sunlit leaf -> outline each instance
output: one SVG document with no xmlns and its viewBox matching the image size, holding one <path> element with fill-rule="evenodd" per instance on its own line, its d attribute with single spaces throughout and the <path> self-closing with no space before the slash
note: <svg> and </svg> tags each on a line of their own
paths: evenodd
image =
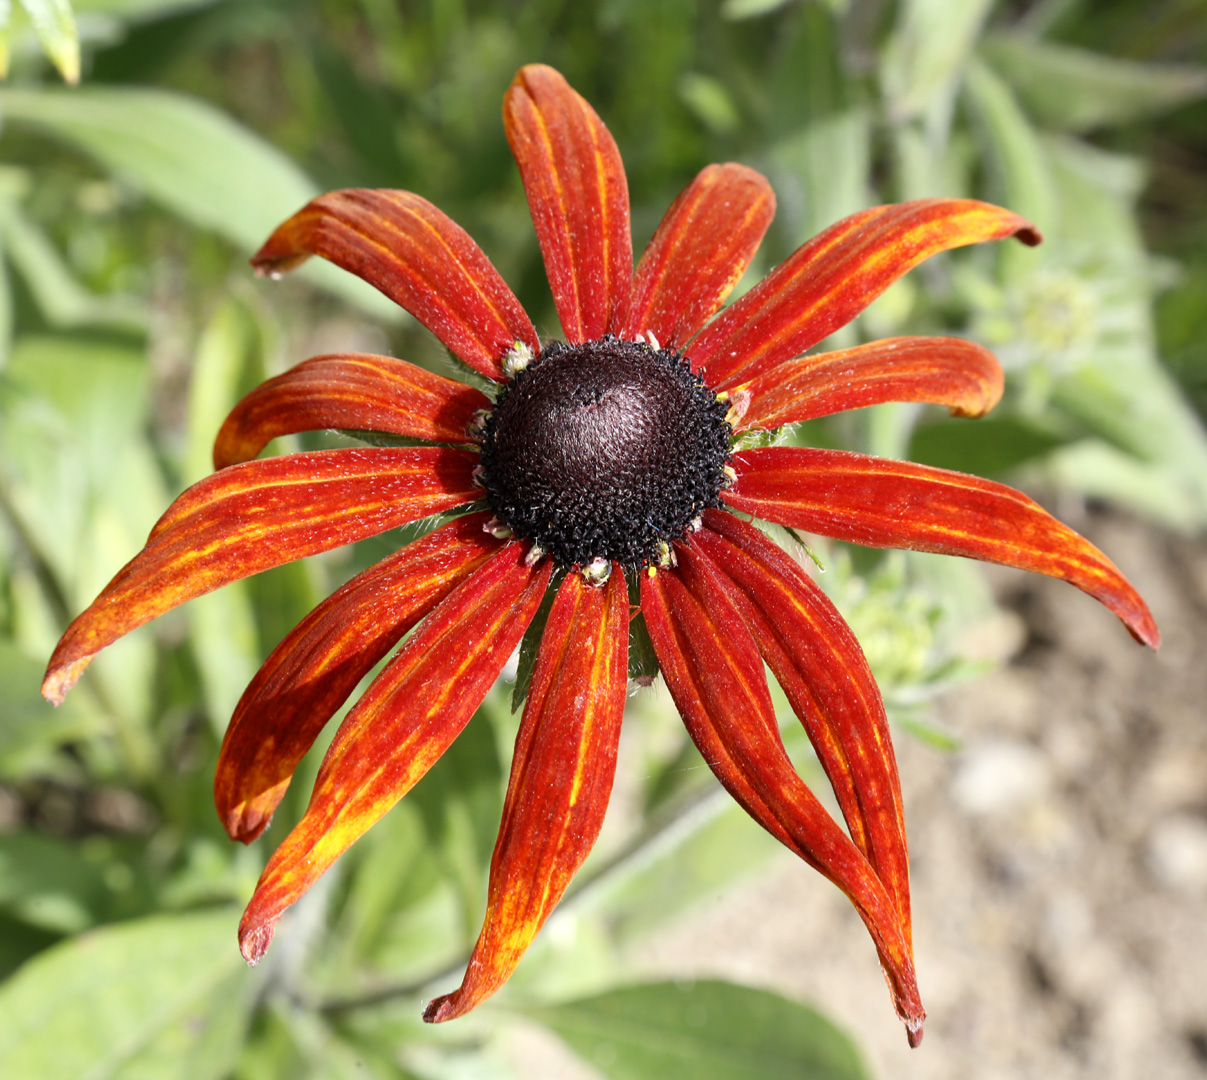
<svg viewBox="0 0 1207 1080">
<path fill-rule="evenodd" d="M 80 76 L 80 54 L 78 33 L 70 0 L 21 0 L 44 50 L 68 84 L 78 83 Z"/>
<path fill-rule="evenodd" d="M 771 992 L 713 980 L 701 980 L 693 983 L 669 982 L 629 986 L 565 1004 L 524 1010 L 530 1017 L 548 1025 L 609 1080 L 664 1080 L 668 1077 L 688 1077 L 699 1080 L 865 1080 L 869 1075 L 855 1044 L 848 1035 L 814 1009 Z"/>
<path fill-rule="evenodd" d="M 1007 86 L 984 64 L 973 61 L 965 75 L 965 91 L 993 173 L 994 186 L 990 189 L 995 199 L 1033 221 L 1043 230 L 1055 224 L 1055 195 L 1049 166 L 1036 133 Z M 1014 261 L 1021 261 L 1020 253 L 1013 252 Z"/>
<path fill-rule="evenodd" d="M 25 282 L 47 322 L 55 327 L 73 327 L 90 325 L 109 326 L 125 330 L 140 331 L 146 329 L 146 313 L 140 304 L 128 297 L 102 297 L 93 294 L 80 285 L 46 235 L 13 203 L 0 200 L 0 240 L 8 257 Z"/>
<path fill-rule="evenodd" d="M 202 914 L 158 916 L 108 926 L 67 941 L 32 958 L 0 988 L 0 1013 L 6 1020 L 0 1031 L 0 1059 L 12 1077 L 71 1077 L 83 1080 L 107 1080 L 179 1023 L 195 1038 L 180 1041 L 176 1067 L 180 1076 L 215 1012 L 231 992 L 225 984 L 242 965 L 232 937 L 237 915 L 224 909 Z M 244 982 L 254 977 L 250 972 L 239 972 Z"/>
<path fill-rule="evenodd" d="M 905 0 L 897 6 L 897 22 L 883 52 L 882 75 L 886 101 L 891 114 L 899 120 L 917 116 L 942 95 L 949 94 L 961 75 L 992 4 L 992 0 L 974 0 L 953 4 L 946 0 Z"/>
<path fill-rule="evenodd" d="M 27 924 L 57 933 L 78 933 L 93 924 L 105 894 L 101 867 L 83 857 L 76 847 L 62 840 L 30 833 L 0 836 L 0 909 Z"/>
<path fill-rule="evenodd" d="M 0 776 L 15 779 L 27 774 L 39 766 L 45 767 L 50 753 L 57 746 L 67 741 L 81 739 L 97 733 L 104 727 L 101 719 L 87 708 L 86 698 L 65 704 L 64 708 L 56 709 L 42 698 L 39 689 L 45 664 L 21 653 L 8 642 L 0 639 Z"/>
<path fill-rule="evenodd" d="M 1084 131 L 1103 126 L 1130 122 L 1151 116 L 1207 94 L 1207 69 L 1195 66 L 1141 62 L 1102 55 L 1082 49 L 1041 41 L 1025 35 L 1000 33 L 985 39 L 980 51 L 1011 86 L 1027 109 L 1041 122 L 1066 131 Z"/>
<path fill-rule="evenodd" d="M 167 91 L 120 87 L 87 87 L 69 92 L 50 89 L 0 89 L 0 113 L 8 122 L 29 126 L 84 151 L 106 168 L 197 227 L 213 230 L 250 255 L 279 223 L 317 194 L 315 186 L 296 165 L 260 137 L 202 101 Z M 357 303 L 363 310 L 382 318 L 396 317 L 398 309 L 362 282 L 317 262 L 312 279 Z"/>
</svg>

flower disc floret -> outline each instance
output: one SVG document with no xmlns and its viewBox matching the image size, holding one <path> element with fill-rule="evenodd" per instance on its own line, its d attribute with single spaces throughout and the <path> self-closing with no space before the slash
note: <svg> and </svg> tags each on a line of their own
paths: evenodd
<svg viewBox="0 0 1207 1080">
<path fill-rule="evenodd" d="M 731 428 L 725 419 L 727 406 L 707 388 L 677 351 L 609 336 L 579 345 L 550 344 L 503 389 L 482 434 L 481 481 L 495 516 L 517 536 L 536 544 L 561 565 L 581 568 L 600 558 L 634 570 L 658 561 L 668 542 L 681 538 L 704 510 L 718 505 L 729 457 Z"/>
</svg>

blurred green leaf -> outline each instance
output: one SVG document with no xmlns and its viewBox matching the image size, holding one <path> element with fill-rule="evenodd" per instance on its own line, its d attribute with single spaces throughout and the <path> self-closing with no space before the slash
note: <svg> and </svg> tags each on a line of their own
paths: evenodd
<svg viewBox="0 0 1207 1080">
<path fill-rule="evenodd" d="M 881 67 L 883 92 L 891 118 L 898 121 L 918 116 L 934 102 L 951 93 L 960 78 L 993 3 L 989 0 L 965 0 L 959 4 L 946 0 L 902 0 L 897 6 L 897 22 L 884 49 Z"/>
<path fill-rule="evenodd" d="M 66 337 L 23 337 L 14 350 L 8 371 L 10 382 L 0 397 L 0 481 L 6 504 L 26 545 L 46 570 L 62 618 L 85 607 L 138 548 L 166 503 L 159 467 L 143 435 L 149 391 L 143 351 L 118 342 Z M 93 666 L 92 688 L 103 688 L 128 767 L 142 775 L 150 771 L 155 756 L 148 730 L 154 650 L 151 636 L 135 634 L 106 649 Z"/>
<path fill-rule="evenodd" d="M 29 833 L 0 836 L 0 909 L 31 926 L 62 934 L 79 932 L 93 924 L 105 896 L 102 869 L 85 859 L 76 847 L 64 841 L 51 837 Z"/>
<path fill-rule="evenodd" d="M 101 15 L 130 20 L 159 17 L 192 9 L 213 6 L 223 0 L 72 0 L 78 16 L 83 17 Z"/>
<path fill-rule="evenodd" d="M 782 851 L 777 841 L 753 825 L 749 817 L 725 791 L 713 787 L 708 794 L 678 812 L 657 832 L 594 879 L 580 895 L 574 894 L 570 908 L 605 913 L 616 940 L 628 943 L 659 926 L 700 899 L 746 875 Z M 695 769 L 707 768 L 696 753 L 686 760 L 696 762 Z M 673 768 L 690 768 L 694 766 L 673 762 Z"/>
<path fill-rule="evenodd" d="M 67 83 L 74 84 L 80 80 L 80 56 L 78 30 L 69 0 L 21 0 L 43 48 Z"/>
<path fill-rule="evenodd" d="M 1145 63 L 1097 54 L 1083 49 L 1049 43 L 1025 35 L 998 33 L 984 39 L 980 52 L 1009 83 L 1023 104 L 1039 122 L 1066 131 L 1079 132 L 1146 118 L 1207 94 L 1207 69 L 1186 65 Z"/>
<path fill-rule="evenodd" d="M 610 1080 L 666 1080 L 669 1076 L 705 1080 L 866 1080 L 869 1074 L 851 1037 L 814 1009 L 771 992 L 713 980 L 669 982 L 630 986 L 560 1005 L 525 1009 L 525 1014 L 549 1027 Z"/>
<path fill-rule="evenodd" d="M 991 477 L 999 477 L 1024 464 L 1044 456 L 1065 443 L 1068 439 L 1018 417 L 1004 416 L 974 421 L 962 420 L 940 420 L 920 425 L 914 430 L 907 457 L 920 463 Z"/>
<path fill-rule="evenodd" d="M 0 114 L 7 121 L 33 127 L 91 155 L 115 175 L 123 178 L 195 226 L 213 230 L 246 252 L 254 252 L 284 218 L 296 211 L 318 192 L 313 184 L 296 165 L 261 138 L 204 102 L 167 91 L 109 87 L 89 87 L 68 92 L 45 89 L 0 89 Z M 376 318 L 397 318 L 399 310 L 370 286 L 318 260 L 305 275 L 354 302 Z"/>
<path fill-rule="evenodd" d="M 1056 199 L 1050 167 L 1037 134 L 1005 83 L 983 63 L 973 60 L 965 74 L 965 92 L 985 144 L 986 155 L 994 171 L 992 192 L 997 201 L 1037 223 L 1043 230 L 1056 224 Z"/>
<path fill-rule="evenodd" d="M 1127 507 L 1168 527 L 1189 533 L 1203 527 L 1204 513 L 1201 498 L 1189 497 L 1184 483 L 1172 469 L 1146 463 L 1101 440 L 1088 438 L 1056 452 L 1045 464 L 1044 475 L 1061 488 L 1076 490 L 1088 496 L 1107 500 Z"/>
<path fill-rule="evenodd" d="M 0 640 L 0 777 L 15 778 L 30 774 L 31 770 L 45 765 L 47 756 L 53 748 L 67 741 L 86 738 L 104 729 L 102 719 L 86 707 L 86 700 L 83 696 L 69 697 L 60 708 L 52 706 L 41 696 L 40 685 L 45 663 L 25 656 L 7 642 Z"/>
<path fill-rule="evenodd" d="M 857 85 L 847 76 L 838 54 L 838 33 L 833 16 L 815 4 L 805 7 L 775 52 L 775 60 L 767 75 L 775 140 L 766 150 L 767 168 L 778 199 L 777 226 L 785 232 L 790 243 L 801 243 L 841 218 L 867 204 L 871 146 L 871 114 L 859 103 Z"/>
<path fill-rule="evenodd" d="M 100 297 L 89 292 L 78 283 L 46 235 L 13 203 L 0 199 L 0 245 L 29 288 L 47 322 L 58 329 L 87 325 L 108 326 L 138 332 L 145 330 L 147 315 L 142 306 L 128 296 Z"/>
<path fill-rule="evenodd" d="M 785 6 L 791 0 L 723 0 L 720 11 L 723 18 L 736 21 L 768 14 Z"/>
<path fill-rule="evenodd" d="M 192 1054 L 204 1037 L 211 1015 L 228 1000 L 231 992 L 225 983 L 243 965 L 234 941 L 237 912 L 227 909 L 199 914 L 151 917 L 106 927 L 63 942 L 31 959 L 0 987 L 0 1013 L 6 1020 L 0 1031 L 0 1056 L 7 1075 L 17 1080 L 58 1077 L 76 1080 L 106 1080 L 175 1027 L 183 1037 L 171 1069 L 159 1069 L 160 1076 L 187 1077 Z M 252 973 L 240 973 L 245 983 Z"/>
</svg>

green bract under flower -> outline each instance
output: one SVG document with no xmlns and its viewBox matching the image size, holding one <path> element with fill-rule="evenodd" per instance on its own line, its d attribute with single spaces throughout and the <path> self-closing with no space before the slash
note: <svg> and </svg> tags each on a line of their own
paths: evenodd
<svg viewBox="0 0 1207 1080">
<path fill-rule="evenodd" d="M 531 541 L 562 566 L 582 568 L 601 560 L 633 570 L 660 562 L 671 541 L 680 540 L 705 509 L 718 506 L 729 455 L 730 426 L 725 420 L 727 408 L 675 351 L 610 336 L 574 346 L 553 342 L 503 388 L 483 430 L 480 477 L 494 516 L 520 539 Z"/>
</svg>

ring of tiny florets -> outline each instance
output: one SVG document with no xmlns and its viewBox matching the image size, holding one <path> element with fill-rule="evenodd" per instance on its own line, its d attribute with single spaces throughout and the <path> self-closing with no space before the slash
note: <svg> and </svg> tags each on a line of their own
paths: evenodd
<svg viewBox="0 0 1207 1080">
<path fill-rule="evenodd" d="M 683 538 L 706 508 L 720 506 L 720 494 L 733 476 L 729 464 L 732 429 L 726 420 L 727 402 L 718 399 L 676 350 L 608 336 L 576 346 L 554 341 L 521 368 L 501 390 L 491 413 L 480 420 L 481 461 L 476 473 L 497 526 L 530 543 L 564 567 L 581 569 L 618 563 L 630 571 L 668 563 L 671 542 Z"/>
</svg>

